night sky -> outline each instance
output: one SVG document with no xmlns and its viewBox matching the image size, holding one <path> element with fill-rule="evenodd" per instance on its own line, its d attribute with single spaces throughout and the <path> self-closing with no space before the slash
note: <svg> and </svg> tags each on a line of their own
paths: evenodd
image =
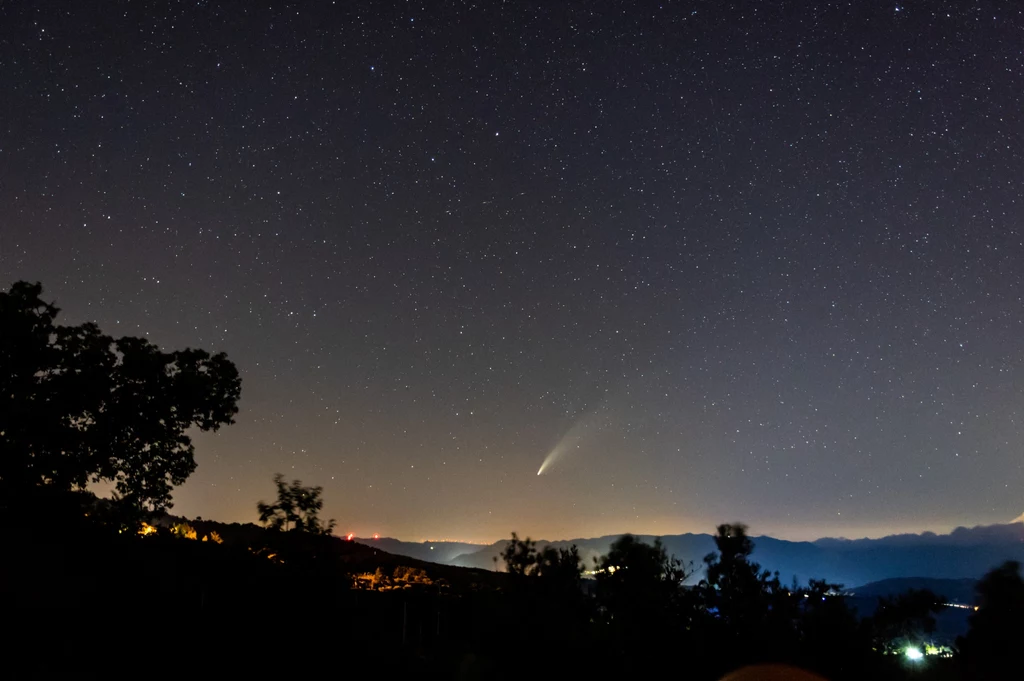
<svg viewBox="0 0 1024 681">
<path fill-rule="evenodd" d="M 324 487 L 325 514 L 355 534 L 492 541 L 513 531 L 553 539 L 629 531 L 662 534 L 712 530 L 717 522 L 745 520 L 755 533 L 794 538 L 873 535 L 1007 521 L 1024 512 L 1024 7 L 1017 1 L 886 2 L 339 2 L 2 2 L 0 14 L 0 285 L 39 279 L 69 324 L 93 319 L 113 335 L 143 335 L 165 347 L 225 350 L 243 372 L 243 393 L 236 425 L 196 438 L 198 470 L 175 495 L 175 513 L 232 521 L 256 521 L 255 502 L 272 497 L 275 471 Z"/>
</svg>

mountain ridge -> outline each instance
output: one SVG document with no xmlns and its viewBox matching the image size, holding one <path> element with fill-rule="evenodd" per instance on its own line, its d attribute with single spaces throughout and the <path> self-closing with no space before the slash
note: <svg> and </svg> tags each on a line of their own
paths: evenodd
<svg viewBox="0 0 1024 681">
<path fill-rule="evenodd" d="M 755 546 L 752 558 L 787 582 L 792 578 L 805 582 L 811 578 L 822 578 L 845 585 L 865 584 L 896 578 L 949 579 L 976 579 L 1006 560 L 1024 561 L 1024 522 L 956 528 L 947 534 L 927 533 L 890 535 L 874 539 L 821 538 L 813 541 L 792 541 L 763 535 L 751 537 Z M 483 569 L 501 569 L 500 555 L 509 540 L 504 539 L 485 546 L 455 542 L 419 544 L 390 539 L 355 540 L 384 547 L 390 552 L 445 564 Z M 716 549 L 712 534 L 685 533 L 660 536 L 666 551 L 694 567 L 694 580 L 699 579 L 703 557 Z M 592 567 L 596 559 L 607 553 L 611 543 L 621 535 L 605 535 L 600 537 L 536 542 L 538 547 L 564 548 L 576 544 L 586 568 Z M 655 535 L 634 535 L 646 542 L 653 542 Z"/>
</svg>

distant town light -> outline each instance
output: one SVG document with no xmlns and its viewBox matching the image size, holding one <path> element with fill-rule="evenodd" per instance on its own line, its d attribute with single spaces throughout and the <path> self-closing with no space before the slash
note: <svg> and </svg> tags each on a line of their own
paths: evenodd
<svg viewBox="0 0 1024 681">
<path fill-rule="evenodd" d="M 905 649 L 905 654 L 908 659 L 912 661 L 918 661 L 923 659 L 924 655 L 920 649 L 915 647 L 909 647 Z"/>
</svg>

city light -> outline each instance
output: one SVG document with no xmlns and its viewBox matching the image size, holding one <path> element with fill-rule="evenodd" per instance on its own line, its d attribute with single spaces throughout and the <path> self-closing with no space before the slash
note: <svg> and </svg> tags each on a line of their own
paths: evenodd
<svg viewBox="0 0 1024 681">
<path fill-rule="evenodd" d="M 913 647 L 909 647 L 905 649 L 905 654 L 908 659 L 915 662 L 921 660 L 924 656 L 922 652 L 919 648 Z"/>
</svg>

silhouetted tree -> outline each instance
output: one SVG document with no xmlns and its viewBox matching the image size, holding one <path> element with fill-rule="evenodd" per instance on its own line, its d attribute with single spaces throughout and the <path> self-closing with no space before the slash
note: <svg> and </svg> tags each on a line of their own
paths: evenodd
<svg viewBox="0 0 1024 681">
<path fill-rule="evenodd" d="M 772 573 L 750 559 L 755 545 L 747 535 L 747 527 L 741 523 L 719 525 L 714 539 L 717 551 L 705 556 L 706 576 L 700 585 L 708 608 L 713 608 L 720 618 L 730 623 L 733 628 L 754 626 L 770 612 L 777 617 L 783 614 L 792 615 L 792 589 L 783 588 L 777 573 Z"/>
<path fill-rule="evenodd" d="M 563 589 L 578 593 L 583 569 L 577 546 L 573 545 L 568 548 L 558 548 L 548 545 L 538 552 L 535 542 L 528 537 L 521 540 L 514 531 L 510 541 L 501 554 L 508 573 L 512 575 L 536 577 L 545 582 L 549 589 Z"/>
<path fill-rule="evenodd" d="M 844 597 L 839 595 L 842 585 L 820 580 L 811 579 L 806 587 L 792 590 L 800 607 L 798 627 L 800 647 L 798 657 L 801 666 L 819 672 L 832 681 L 872 678 L 873 674 L 866 668 L 875 660 L 869 628 L 863 625 Z"/>
<path fill-rule="evenodd" d="M 597 563 L 597 597 L 606 621 L 611 624 L 614 636 L 624 645 L 626 652 L 636 652 L 638 645 L 648 645 L 656 639 L 676 636 L 685 619 L 682 585 L 693 571 L 673 556 L 669 557 L 659 538 L 650 546 L 627 533 L 612 543 L 608 555 L 603 556 Z"/>
<path fill-rule="evenodd" d="M 501 554 L 502 558 L 505 563 L 507 572 L 512 575 L 525 576 L 531 573 L 536 567 L 537 559 L 536 544 L 528 537 L 523 540 L 519 539 L 517 533 L 512 532 L 510 541 Z"/>
<path fill-rule="evenodd" d="M 539 578 L 551 584 L 553 589 L 562 589 L 575 593 L 579 591 L 583 568 L 583 564 L 578 552 L 578 548 L 575 544 L 567 548 L 558 548 L 547 546 L 537 554 L 535 571 Z"/>
<path fill-rule="evenodd" d="M 997 680 L 1020 678 L 1020 664 L 1016 648 L 1024 638 L 1024 579 L 1021 574 L 1021 564 L 1015 561 L 1009 561 L 987 573 L 977 585 L 978 609 L 969 619 L 970 628 L 967 634 L 958 641 L 958 646 L 974 676 L 978 678 Z"/>
<path fill-rule="evenodd" d="M 493 617 L 487 617 L 496 626 L 486 638 L 499 645 L 538 651 L 534 656 L 534 662 L 543 668 L 562 657 L 554 651 L 577 648 L 585 638 L 591 610 L 581 587 L 582 567 L 577 547 L 559 549 L 549 545 L 538 551 L 535 541 L 528 538 L 522 539 L 515 532 L 500 554 L 509 577 L 502 581 L 503 587 Z"/>
<path fill-rule="evenodd" d="M 935 613 L 942 611 L 945 607 L 943 598 L 926 589 L 910 589 L 905 592 L 892 597 L 881 597 L 871 622 L 879 649 L 893 652 L 902 652 L 907 646 L 922 646 L 929 640 L 936 627 Z"/>
<path fill-rule="evenodd" d="M 304 487 L 299 479 L 289 483 L 285 481 L 283 474 L 278 473 L 274 477 L 274 482 L 277 488 L 277 503 L 269 504 L 262 501 L 257 503 L 260 522 L 270 529 L 301 532 L 310 534 L 331 535 L 335 526 L 335 520 L 331 519 L 325 524 L 319 519 L 318 514 L 322 509 L 322 486 Z"/>
<path fill-rule="evenodd" d="M 724 617 L 738 616 L 748 604 L 759 603 L 767 590 L 780 591 L 782 586 L 769 570 L 761 570 L 760 565 L 750 559 L 755 545 L 747 535 L 747 527 L 741 523 L 719 525 L 714 539 L 717 550 L 705 556 L 706 576 L 701 585 L 712 593 L 715 606 Z"/>
<path fill-rule="evenodd" d="M 804 587 L 794 579 L 791 586 L 783 586 L 778 574 L 763 568 L 752 559 L 754 544 L 742 523 L 719 525 L 714 539 L 717 550 L 704 558 L 707 573 L 696 589 L 701 606 L 699 619 L 691 628 L 691 635 L 697 640 L 696 649 L 704 652 L 705 674 L 718 679 L 724 672 L 746 664 L 782 663 L 815 670 L 834 680 L 876 678 L 870 635 L 840 593 L 841 585 L 813 579 Z"/>
<path fill-rule="evenodd" d="M 183 483 L 196 467 L 189 429 L 214 430 L 233 421 L 241 383 L 236 367 L 223 353 L 212 355 L 200 349 L 164 352 L 145 339 L 132 337 L 113 338 L 103 334 L 93 322 L 71 327 L 55 324 L 59 309 L 41 299 L 42 285 L 17 281 L 8 292 L 0 292 L 0 484 L 9 493 L 25 493 L 42 484 L 61 490 L 79 489 L 93 482 L 112 481 L 122 503 L 133 508 L 159 510 L 169 506 L 172 487 Z"/>
</svg>

